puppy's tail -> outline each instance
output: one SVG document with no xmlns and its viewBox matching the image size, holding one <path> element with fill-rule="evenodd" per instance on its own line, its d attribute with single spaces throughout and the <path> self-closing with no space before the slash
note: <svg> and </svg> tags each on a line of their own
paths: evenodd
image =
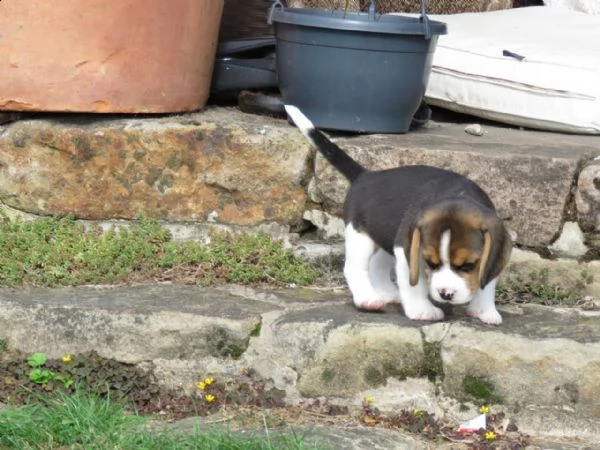
<svg viewBox="0 0 600 450">
<path fill-rule="evenodd" d="M 316 129 L 312 122 L 296 107 L 291 105 L 285 105 L 285 109 L 289 116 L 302 133 L 319 152 L 343 175 L 352 183 L 357 177 L 367 170 L 348 155 L 338 146 L 327 138 L 323 133 Z"/>
</svg>

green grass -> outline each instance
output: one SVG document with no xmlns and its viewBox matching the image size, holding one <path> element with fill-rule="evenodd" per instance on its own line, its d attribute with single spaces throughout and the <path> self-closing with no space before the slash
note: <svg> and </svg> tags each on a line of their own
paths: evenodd
<svg viewBox="0 0 600 450">
<path fill-rule="evenodd" d="M 127 413 L 119 404 L 92 394 L 77 390 L 76 394 L 41 397 L 42 402 L 18 408 L 7 406 L 0 410 L 0 448 L 25 450 L 30 449 L 60 449 L 103 450 L 108 449 L 163 450 L 195 449 L 210 450 L 289 450 L 313 448 L 324 448 L 304 443 L 303 439 L 293 434 L 275 434 L 267 432 L 237 434 L 227 430 L 211 428 L 202 429 L 197 427 L 187 433 L 170 430 L 163 426 L 149 426 L 147 418 Z"/>
<path fill-rule="evenodd" d="M 289 284 L 306 285 L 316 281 L 319 272 L 283 246 L 281 241 L 274 240 L 263 234 L 251 235 L 212 234 L 209 244 L 194 242 L 174 242 L 168 232 L 155 221 L 144 219 L 132 223 L 130 227 L 106 232 L 97 227 L 86 230 L 72 218 L 58 219 L 47 218 L 33 221 L 0 221 L 0 285 L 11 286 L 31 285 L 52 287 L 64 285 L 107 284 L 132 281 L 140 282 L 157 280 L 208 285 L 220 282 Z"/>
<path fill-rule="evenodd" d="M 536 303 L 551 306 L 575 306 L 583 296 L 587 285 L 591 284 L 594 280 L 593 274 L 584 269 L 575 279 L 560 278 L 555 275 L 552 278 L 548 267 L 537 269 L 526 272 L 507 273 L 498 285 L 497 291 L 501 300 L 504 298 L 517 298 L 520 302 Z"/>
</svg>

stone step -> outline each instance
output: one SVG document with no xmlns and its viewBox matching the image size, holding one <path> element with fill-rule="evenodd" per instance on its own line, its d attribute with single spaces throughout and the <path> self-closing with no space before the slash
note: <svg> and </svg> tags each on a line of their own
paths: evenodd
<svg viewBox="0 0 600 450">
<path fill-rule="evenodd" d="M 471 394 L 488 396 L 480 401 L 514 419 L 520 430 L 541 438 L 562 437 L 600 442 L 600 356 L 600 313 L 523 304 L 500 307 L 505 322 L 500 326 L 486 326 L 466 316 L 463 309 L 457 307 L 443 323 L 420 323 L 407 320 L 396 305 L 389 305 L 384 313 L 357 312 L 344 289 L 265 289 L 230 286 L 215 288 L 163 284 L 122 287 L 88 287 L 49 289 L 0 289 L 0 338 L 5 339 L 9 348 L 26 352 L 44 352 L 51 358 L 95 349 L 104 357 L 151 367 L 164 385 L 192 390 L 199 373 L 237 373 L 242 368 L 252 368 L 286 391 L 288 403 L 321 396 L 357 409 L 365 396 L 372 396 L 383 411 L 417 408 L 459 420 L 471 419 L 479 410 Z"/>
<path fill-rule="evenodd" d="M 285 121 L 243 113 L 234 108 L 211 107 L 197 113 L 164 117 L 103 117 L 83 115 L 40 115 L 0 126 L 0 208 L 4 213 L 65 216 L 97 221 L 135 218 L 141 215 L 173 223 L 207 223 L 250 228 L 274 223 L 291 232 L 303 231 L 310 221 L 326 236 L 340 235 L 339 216 L 347 184 L 308 144 L 298 131 Z M 429 164 L 452 169 L 471 177 L 486 189 L 511 227 L 520 246 L 547 249 L 565 231 L 566 235 L 552 251 L 560 255 L 597 257 L 600 246 L 600 148 L 597 137 L 522 130 L 485 123 L 482 137 L 465 133 L 465 124 L 433 120 L 425 128 L 403 135 L 333 135 L 334 139 L 368 168 L 378 169 L 408 164 Z"/>
</svg>

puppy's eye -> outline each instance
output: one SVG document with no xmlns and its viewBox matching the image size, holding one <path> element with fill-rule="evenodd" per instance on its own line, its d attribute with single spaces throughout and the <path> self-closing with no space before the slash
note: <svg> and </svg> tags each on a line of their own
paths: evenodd
<svg viewBox="0 0 600 450">
<path fill-rule="evenodd" d="M 457 267 L 456 269 L 461 272 L 469 272 L 473 271 L 475 267 L 475 263 L 467 262 Z"/>
<path fill-rule="evenodd" d="M 440 263 L 436 263 L 432 261 L 428 260 L 426 260 L 426 262 L 428 266 L 431 270 L 435 270 L 439 268 L 441 265 Z"/>
</svg>

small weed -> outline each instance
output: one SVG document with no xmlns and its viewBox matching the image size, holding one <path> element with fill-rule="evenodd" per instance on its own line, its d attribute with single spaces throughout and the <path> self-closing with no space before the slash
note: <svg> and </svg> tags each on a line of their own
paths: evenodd
<svg viewBox="0 0 600 450">
<path fill-rule="evenodd" d="M 6 350 L 8 345 L 7 340 L 2 338 L 1 340 L 0 338 L 0 354 L 4 353 Z"/>
<path fill-rule="evenodd" d="M 33 353 L 27 360 L 28 365 L 33 369 L 29 373 L 29 380 L 40 385 L 47 385 L 50 381 L 55 381 L 63 384 L 64 387 L 68 389 L 72 385 L 73 381 L 70 377 L 58 374 L 50 370 L 41 368 L 47 363 L 47 356 L 43 353 Z"/>
<path fill-rule="evenodd" d="M 292 251 L 283 247 L 283 243 L 264 234 L 248 235 L 212 234 L 209 244 L 194 242 L 173 242 L 168 231 L 152 220 L 142 218 L 129 226 L 106 232 L 97 227 L 86 229 L 71 218 L 59 219 L 41 219 L 33 221 L 1 221 L 0 227 L 0 285 L 13 286 L 27 285 L 48 286 L 153 281 L 164 281 L 206 285 L 222 282 L 253 284 L 259 283 L 307 285 L 315 282 L 320 274 L 305 261 L 295 256 Z"/>
<path fill-rule="evenodd" d="M 251 330 L 250 335 L 252 337 L 256 337 L 260 336 L 260 335 L 262 324 L 261 322 L 257 322 L 253 329 Z"/>
<path fill-rule="evenodd" d="M 45 353 L 44 353 L 38 352 L 40 353 L 35 353 L 29 356 L 27 360 L 28 365 L 33 368 L 41 367 L 42 366 L 46 363 L 47 359 Z"/>
<path fill-rule="evenodd" d="M 462 379 L 461 387 L 464 393 L 473 400 L 482 404 L 492 404 L 501 403 L 502 401 L 501 397 L 496 394 L 494 385 L 484 378 L 471 375 L 467 375 Z"/>
<path fill-rule="evenodd" d="M 586 269 L 581 270 L 581 281 L 586 285 L 592 284 L 594 281 L 594 277 L 593 273 L 592 273 Z"/>
<path fill-rule="evenodd" d="M 240 347 L 240 346 L 233 344 L 229 344 L 227 347 L 226 351 L 226 355 L 227 355 L 234 359 L 239 359 L 243 354 L 245 350 Z"/>
</svg>

